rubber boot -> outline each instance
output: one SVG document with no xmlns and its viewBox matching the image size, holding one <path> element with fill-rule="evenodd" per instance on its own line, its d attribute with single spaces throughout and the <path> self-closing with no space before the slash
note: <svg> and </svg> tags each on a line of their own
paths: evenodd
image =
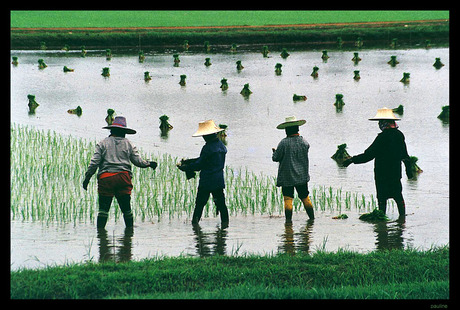
<svg viewBox="0 0 460 310">
<path fill-rule="evenodd" d="M 396 202 L 397 204 L 399 215 L 399 220 L 404 220 L 406 215 L 406 211 L 405 204 L 404 200 L 400 200 L 402 201 L 397 202 L 399 201 Z"/>
<path fill-rule="evenodd" d="M 124 221 L 127 228 L 132 227 L 133 227 L 133 216 L 130 204 L 131 196 L 129 195 L 121 195 L 123 196 L 118 196 L 116 197 L 121 210 L 123 214 Z"/>
<path fill-rule="evenodd" d="M 100 229 L 105 228 L 108 218 L 109 211 L 112 201 L 113 197 L 109 196 L 101 196 L 100 194 L 99 199 L 99 209 L 97 219 L 97 228 Z"/>
<path fill-rule="evenodd" d="M 285 221 L 286 223 L 290 223 L 292 222 L 293 204 L 293 198 L 288 196 L 283 196 L 284 202 L 284 206 L 285 216 L 286 220 Z"/>
<path fill-rule="evenodd" d="M 302 199 L 302 202 L 306 211 L 308 216 L 309 216 L 309 219 L 314 219 L 314 211 L 313 206 L 309 197 L 308 195 L 306 198 Z"/>
</svg>

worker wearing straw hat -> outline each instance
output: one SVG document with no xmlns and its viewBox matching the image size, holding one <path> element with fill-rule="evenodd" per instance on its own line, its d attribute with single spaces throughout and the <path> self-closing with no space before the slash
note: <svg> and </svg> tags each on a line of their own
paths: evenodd
<svg viewBox="0 0 460 310">
<path fill-rule="evenodd" d="M 343 166 L 348 167 L 351 163 L 358 164 L 365 163 L 375 159 L 374 166 L 374 175 L 379 209 L 386 213 L 386 203 L 387 199 L 392 198 L 396 201 L 399 213 L 399 219 L 405 219 L 405 204 L 402 193 L 401 176 L 401 161 L 403 161 L 406 167 L 406 174 L 408 178 L 412 178 L 412 172 L 409 168 L 409 157 L 403 133 L 398 130 L 398 126 L 395 121 L 400 119 L 395 117 L 391 109 L 387 108 L 382 108 L 377 111 L 376 116 L 368 120 L 377 121 L 382 132 L 378 134 L 376 138 L 370 146 L 362 153 L 344 161 Z"/>
<path fill-rule="evenodd" d="M 196 225 L 200 220 L 202 215 L 203 209 L 207 202 L 211 193 L 218 212 L 220 214 L 222 226 L 228 226 L 229 219 L 228 210 L 225 203 L 224 188 L 225 188 L 224 177 L 225 158 L 227 151 L 226 146 L 217 138 L 217 133 L 225 129 L 217 127 L 213 120 L 199 122 L 198 129 L 191 137 L 198 137 L 202 136 L 206 143 L 201 150 L 199 158 L 194 159 L 190 161 L 186 165 L 178 164 L 178 168 L 183 171 L 200 171 L 198 190 L 195 203 L 195 207 L 192 218 L 192 224 Z"/>
<path fill-rule="evenodd" d="M 132 185 L 131 179 L 132 175 L 131 168 L 131 163 L 138 167 L 143 168 L 150 167 L 154 169 L 157 167 L 157 163 L 153 161 L 148 161 L 141 158 L 137 149 L 125 136 L 127 134 L 135 134 L 136 131 L 127 127 L 126 117 L 121 116 L 116 116 L 112 124 L 102 129 L 110 129 L 111 135 L 96 145 L 96 150 L 87 169 L 83 183 L 83 188 L 86 190 L 92 176 L 99 167 L 97 176 L 98 182 L 99 209 L 97 220 L 97 228 L 101 229 L 105 228 L 111 204 L 114 196 L 116 197 L 124 218 L 125 224 L 127 228 L 133 227 L 133 217 L 130 204 Z"/>
<path fill-rule="evenodd" d="M 281 186 L 283 195 L 286 223 L 292 222 L 292 216 L 294 193 L 294 187 L 299 196 L 310 219 L 314 219 L 314 210 L 309 196 L 308 183 L 310 179 L 309 172 L 309 160 L 308 158 L 309 144 L 299 133 L 299 127 L 305 124 L 306 120 L 297 120 L 295 116 L 285 117 L 285 122 L 278 125 L 276 129 L 284 129 L 286 133 L 286 137 L 281 140 L 276 149 L 273 148 L 272 160 L 279 163 L 277 178 L 277 187 Z"/>
</svg>

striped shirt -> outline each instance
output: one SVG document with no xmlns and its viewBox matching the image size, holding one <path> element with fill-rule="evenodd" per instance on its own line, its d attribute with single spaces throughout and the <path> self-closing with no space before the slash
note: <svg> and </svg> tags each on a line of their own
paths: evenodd
<svg viewBox="0 0 460 310">
<path fill-rule="evenodd" d="M 273 153 L 272 160 L 279 163 L 277 182 L 276 186 L 292 186 L 306 183 L 310 180 L 309 171 L 309 166 L 308 153 L 310 145 L 302 136 L 296 135 L 284 138 L 280 142 L 277 148 Z"/>
</svg>

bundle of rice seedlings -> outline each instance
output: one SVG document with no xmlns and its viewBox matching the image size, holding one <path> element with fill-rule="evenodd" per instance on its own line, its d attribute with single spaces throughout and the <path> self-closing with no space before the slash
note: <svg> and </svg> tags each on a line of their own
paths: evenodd
<svg viewBox="0 0 460 310">
<path fill-rule="evenodd" d="M 390 220 L 388 218 L 383 211 L 378 209 L 374 209 L 372 212 L 363 214 L 359 217 L 360 220 L 372 222 L 386 221 Z"/>
</svg>

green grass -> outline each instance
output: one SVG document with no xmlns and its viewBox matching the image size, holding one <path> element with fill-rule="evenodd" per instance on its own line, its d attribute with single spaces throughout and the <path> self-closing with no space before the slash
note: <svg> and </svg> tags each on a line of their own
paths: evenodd
<svg viewBox="0 0 460 310">
<path fill-rule="evenodd" d="M 137 262 L 117 263 L 87 263 L 33 270 L 25 269 L 11 272 L 11 299 L 110 298 L 215 298 L 246 299 L 277 298 L 354 299 L 449 299 L 449 247 L 445 246 L 425 251 L 418 251 L 411 249 L 373 252 L 364 254 L 340 250 L 336 253 L 330 253 L 319 251 L 311 255 L 241 256 L 218 256 L 203 258 L 189 258 L 185 257 L 150 259 Z"/>
<path fill-rule="evenodd" d="M 449 19 L 449 11 L 11 11 L 11 27 L 121 27 L 153 27 L 164 26 L 168 27 L 183 26 L 208 26 L 259 25 L 302 24 L 335 23 L 389 21 L 402 21 L 444 19 Z"/>
</svg>

